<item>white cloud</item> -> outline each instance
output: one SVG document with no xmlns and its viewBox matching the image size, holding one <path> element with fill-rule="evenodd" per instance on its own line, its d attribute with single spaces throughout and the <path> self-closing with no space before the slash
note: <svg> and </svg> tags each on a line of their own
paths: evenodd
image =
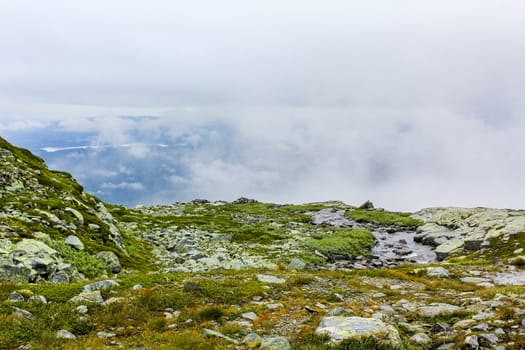
<svg viewBox="0 0 525 350">
<path fill-rule="evenodd" d="M 106 189 L 117 189 L 136 190 L 134 191 L 142 190 L 144 189 L 144 185 L 142 183 L 138 182 L 134 182 L 130 183 L 126 182 L 123 182 L 116 184 L 110 182 L 106 182 L 101 185 L 101 188 Z"/>
<path fill-rule="evenodd" d="M 160 163 L 150 169 L 174 186 L 150 195 L 169 201 L 174 190 L 192 197 L 229 198 L 244 194 L 272 201 L 293 202 L 336 198 L 355 203 L 370 199 L 390 208 L 409 209 L 438 204 L 504 206 L 523 207 L 524 133 L 525 50 L 524 3 L 517 0 L 499 1 L 483 0 L 420 2 L 404 0 L 356 2 L 280 1 L 248 2 L 239 0 L 178 2 L 93 1 L 72 5 L 52 0 L 3 3 L 0 15 L 0 133 L 42 129 L 56 122 L 60 130 L 95 134 L 88 144 L 69 147 L 98 147 L 99 156 L 110 147 L 123 147 L 112 171 L 129 174 L 124 183 L 107 183 L 105 189 L 149 187 L 146 182 L 134 182 L 134 168 L 154 160 Z M 97 156 L 75 164 L 81 178 L 97 167 Z M 159 118 L 119 118 L 123 116 L 151 116 Z M 58 143 L 52 151 L 67 150 Z M 129 156 L 136 163 L 122 165 Z"/>
</svg>

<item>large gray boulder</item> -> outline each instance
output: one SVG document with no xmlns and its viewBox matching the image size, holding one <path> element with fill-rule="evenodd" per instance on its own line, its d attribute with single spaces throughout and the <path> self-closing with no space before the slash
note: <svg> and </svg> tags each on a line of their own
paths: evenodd
<svg viewBox="0 0 525 350">
<path fill-rule="evenodd" d="M 324 317 L 315 332 L 318 335 L 325 335 L 329 336 L 331 343 L 336 344 L 348 339 L 359 339 L 371 337 L 384 344 L 396 348 L 402 348 L 402 343 L 399 333 L 395 327 L 385 323 L 380 320 L 372 318 L 352 317 L 331 316 L 329 317 Z"/>
<path fill-rule="evenodd" d="M 40 241 L 32 239 L 23 239 L 14 245 L 7 259 L 3 259 L 0 262 L 1 269 L 0 274 L 0 279 L 11 279 L 34 282 L 39 279 L 47 279 L 56 271 L 60 261 L 58 252 Z"/>
</svg>

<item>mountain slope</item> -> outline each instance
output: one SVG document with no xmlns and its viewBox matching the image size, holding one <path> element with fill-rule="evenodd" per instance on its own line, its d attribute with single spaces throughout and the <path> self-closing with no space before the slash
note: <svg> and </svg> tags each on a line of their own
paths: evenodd
<svg viewBox="0 0 525 350">
<path fill-rule="evenodd" d="M 108 251 L 130 262 L 136 259 L 131 259 L 126 248 L 126 240 L 116 225 L 116 221 L 108 211 L 104 203 L 84 191 L 83 187 L 79 184 L 67 173 L 48 169 L 43 160 L 27 150 L 15 147 L 0 137 L 0 261 L 4 269 L 0 279 L 26 279 L 30 280 L 51 279 L 56 275 L 59 280 L 69 279 L 77 274 L 77 270 L 93 276 L 104 271 L 103 265 L 93 258 L 93 255 L 102 251 Z M 69 236 L 74 236 L 78 239 L 70 237 L 68 241 L 81 241 L 75 245 L 63 242 Z M 72 264 L 72 266 L 60 266 L 64 262 Z M 55 249 L 47 249 L 45 244 Z"/>
</svg>

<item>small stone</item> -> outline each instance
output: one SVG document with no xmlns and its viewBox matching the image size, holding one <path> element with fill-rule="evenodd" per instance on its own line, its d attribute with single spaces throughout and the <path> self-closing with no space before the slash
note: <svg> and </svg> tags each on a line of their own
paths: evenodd
<svg viewBox="0 0 525 350">
<path fill-rule="evenodd" d="M 476 322 L 475 320 L 469 319 L 465 319 L 467 320 L 462 320 L 455 323 L 452 328 L 456 330 L 464 330 L 469 328 L 475 324 Z"/>
<path fill-rule="evenodd" d="M 286 280 L 285 279 L 269 275 L 258 274 L 257 277 L 258 281 L 265 283 L 278 284 L 282 284 L 286 282 Z"/>
<path fill-rule="evenodd" d="M 327 306 L 319 302 L 315 304 L 315 307 L 322 309 L 326 309 Z"/>
<path fill-rule="evenodd" d="M 489 327 L 489 325 L 485 323 L 484 323 L 477 325 L 471 328 L 474 330 L 477 331 L 486 331 L 484 332 L 488 331 Z"/>
<path fill-rule="evenodd" d="M 437 350 L 446 350 L 451 349 L 456 345 L 453 343 L 445 343 L 447 344 L 443 344 L 436 349 Z"/>
<path fill-rule="evenodd" d="M 246 335 L 242 342 L 244 344 L 249 348 L 252 349 L 256 348 L 261 344 L 262 340 L 262 339 L 258 334 L 254 333 L 250 333 Z"/>
<path fill-rule="evenodd" d="M 430 277 L 445 278 L 449 278 L 450 276 L 450 274 L 448 270 L 442 267 L 431 267 L 426 269 L 427 271 L 427 275 Z"/>
<path fill-rule="evenodd" d="M 279 308 L 284 308 L 284 305 L 280 303 L 276 303 L 274 304 L 266 304 L 265 307 L 270 310 L 281 309 Z"/>
<path fill-rule="evenodd" d="M 80 314 L 87 314 L 88 312 L 88 307 L 85 305 L 82 305 L 78 306 L 75 310 Z"/>
<path fill-rule="evenodd" d="M 31 302 L 39 303 L 43 304 L 47 304 L 47 300 L 44 296 L 40 295 L 36 295 L 38 296 L 31 296 L 28 301 Z"/>
<path fill-rule="evenodd" d="M 483 334 L 479 334 L 478 337 L 478 342 L 480 346 L 490 348 L 494 346 L 498 341 L 498 337 L 494 334 L 487 333 Z"/>
<path fill-rule="evenodd" d="M 287 339 L 281 336 L 271 335 L 269 336 L 264 336 L 262 339 L 261 344 L 259 349 L 262 350 L 290 350 L 291 348 L 290 344 Z"/>
<path fill-rule="evenodd" d="M 104 280 L 96 282 L 84 286 L 83 288 L 84 292 L 91 292 L 102 289 L 106 289 L 118 286 L 119 285 L 117 281 L 113 280 Z"/>
<path fill-rule="evenodd" d="M 227 336 L 219 332 L 209 329 L 205 328 L 202 330 L 203 336 L 208 337 L 214 337 L 226 340 L 237 345 L 238 341 Z"/>
<path fill-rule="evenodd" d="M 338 306 L 333 309 L 329 311 L 329 315 L 332 316 L 339 316 L 345 313 L 345 309 L 342 307 Z"/>
<path fill-rule="evenodd" d="M 58 330 L 56 336 L 57 338 L 62 339 L 74 340 L 78 338 L 72 333 L 66 330 Z"/>
<path fill-rule="evenodd" d="M 245 319 L 252 321 L 255 321 L 260 318 L 253 312 L 249 312 L 247 313 L 243 313 L 241 316 Z"/>
<path fill-rule="evenodd" d="M 101 303 L 105 302 L 99 290 L 92 292 L 84 292 L 74 297 L 69 300 L 70 303 L 81 303 L 86 302 Z"/>
<path fill-rule="evenodd" d="M 65 238 L 64 242 L 70 246 L 78 250 L 84 250 L 84 245 L 82 241 L 78 238 L 79 237 L 74 235 L 70 235 Z"/>
<path fill-rule="evenodd" d="M 479 348 L 478 337 L 475 335 L 471 336 L 467 336 L 465 339 L 464 343 L 467 347 L 468 346 L 473 349 L 477 349 Z"/>
<path fill-rule="evenodd" d="M 418 333 L 411 337 L 410 340 L 413 344 L 425 346 L 431 343 L 431 339 L 427 334 L 423 333 Z"/>
<path fill-rule="evenodd" d="M 297 258 L 292 258 L 294 259 L 291 259 L 288 265 L 289 268 L 293 270 L 304 270 L 306 267 L 306 263 L 303 261 Z"/>
<path fill-rule="evenodd" d="M 14 302 L 12 303 L 20 302 L 24 302 L 25 300 L 25 299 L 23 295 L 15 291 L 11 293 L 10 294 L 7 300 L 9 302 Z"/>
<path fill-rule="evenodd" d="M 112 338 L 116 336 L 116 334 L 108 332 L 100 331 L 102 332 L 97 332 L 97 337 L 101 339 L 105 339 Z"/>
<path fill-rule="evenodd" d="M 29 320 L 34 318 L 34 315 L 30 312 L 26 310 L 15 307 L 13 307 L 12 316 L 19 319 L 29 319 Z"/>
<path fill-rule="evenodd" d="M 134 290 L 138 290 L 143 289 L 143 286 L 139 284 L 137 284 L 133 286 L 132 289 Z"/>
</svg>

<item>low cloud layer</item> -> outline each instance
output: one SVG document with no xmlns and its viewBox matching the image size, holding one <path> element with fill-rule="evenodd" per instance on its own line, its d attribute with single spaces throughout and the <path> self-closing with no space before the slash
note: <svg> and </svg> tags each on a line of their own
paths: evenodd
<svg viewBox="0 0 525 350">
<path fill-rule="evenodd" d="M 521 183 L 525 167 L 525 103 L 521 96 L 525 88 L 525 30 L 521 15 L 525 9 L 522 1 L 443 1 L 432 3 L 395 0 L 388 3 L 372 1 L 358 5 L 339 0 L 328 4 L 306 1 L 248 3 L 240 1 L 198 1 L 183 5 L 153 0 L 147 7 L 136 1 L 93 2 L 72 6 L 57 2 L 13 2 L 0 8 L 0 41 L 4 54 L 0 55 L 0 133 L 16 143 L 41 153 L 53 166 L 69 170 L 95 193 L 126 204 L 166 202 L 196 198 L 233 199 L 242 195 L 275 202 L 300 202 L 339 198 L 354 204 L 369 199 L 390 209 L 409 210 L 436 205 L 524 207 L 525 191 Z"/>
</svg>

